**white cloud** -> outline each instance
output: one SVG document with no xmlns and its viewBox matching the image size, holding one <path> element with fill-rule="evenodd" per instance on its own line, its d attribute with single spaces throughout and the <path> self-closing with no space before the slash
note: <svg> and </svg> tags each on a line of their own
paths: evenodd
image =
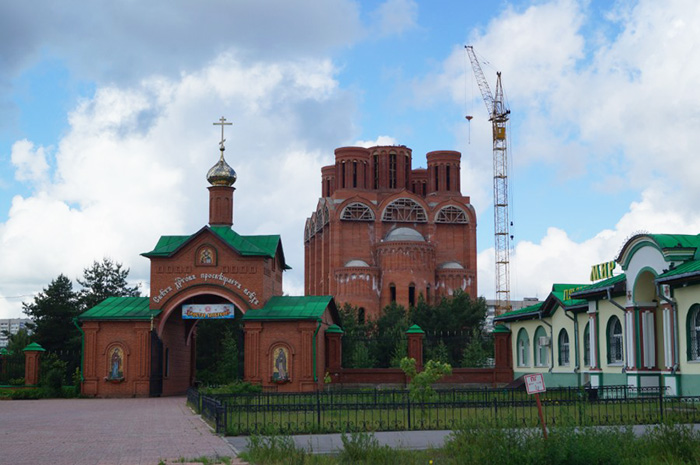
<svg viewBox="0 0 700 465">
<path fill-rule="evenodd" d="M 286 292 L 303 288 L 303 256 L 302 239 L 305 217 L 313 210 L 320 192 L 319 179 L 321 166 L 332 160 L 337 141 L 352 139 L 353 99 L 337 87 L 334 68 L 328 60 L 300 59 L 274 63 L 248 62 L 227 52 L 199 72 L 183 74 L 180 79 L 148 78 L 137 85 L 98 87 L 94 97 L 80 103 L 69 115 L 70 129 L 57 143 L 53 181 L 43 182 L 38 175 L 20 174 L 38 189 L 34 195 L 14 198 L 7 222 L 0 224 L 0 254 L 3 258 L 0 273 L 0 296 L 10 297 L 29 294 L 45 286 L 61 272 L 75 280 L 91 262 L 107 255 L 131 268 L 133 280 L 148 280 L 148 260 L 138 254 L 151 250 L 160 235 L 193 233 L 208 221 L 208 198 L 206 172 L 218 159 L 219 128 L 212 125 L 222 114 L 235 124 L 226 129 L 226 159 L 238 174 L 235 197 L 234 228 L 241 234 L 281 234 L 286 257 L 293 270 L 285 276 Z M 41 153 L 29 141 L 16 144 L 18 175 Z M 16 299 L 0 300 L 0 317 L 19 313 L 20 303 Z"/>
<path fill-rule="evenodd" d="M 367 148 L 375 146 L 384 146 L 397 145 L 398 141 L 394 137 L 385 135 L 381 135 L 374 140 L 359 140 L 354 143 L 353 146 L 363 147 Z"/>
<path fill-rule="evenodd" d="M 542 239 L 518 242 L 511 258 L 511 291 L 515 298 L 537 295 L 545 298 L 554 282 L 586 283 L 591 265 L 615 258 L 624 241 L 635 231 L 696 234 L 700 231 L 700 213 L 692 200 L 700 194 L 700 160 L 697 155 L 700 135 L 696 129 L 700 120 L 700 92 L 696 91 L 700 75 L 700 50 L 693 45 L 700 42 L 700 5 L 691 1 L 656 2 L 643 0 L 612 11 L 607 17 L 613 23 L 601 26 L 607 34 L 594 35 L 595 40 L 585 44 L 581 31 L 592 4 L 563 0 L 534 5 L 522 11 L 508 10 L 474 38 L 475 47 L 483 56 L 495 57 L 497 68 L 502 71 L 512 110 L 511 118 L 519 131 L 514 135 L 517 164 L 523 166 L 538 161 L 560 174 L 562 181 L 581 176 L 592 190 L 614 193 L 626 189 L 637 193 L 637 198 L 614 225 L 597 223 L 597 210 L 610 207 L 592 204 L 578 214 L 578 220 L 602 232 L 582 241 L 574 241 L 564 229 L 549 228 Z M 430 78 L 434 90 L 458 99 L 455 81 L 463 77 L 457 70 L 455 54 L 446 59 L 442 73 Z M 494 296 L 493 248 L 479 253 L 479 294 Z M 518 221 L 537 221 L 554 213 L 543 204 L 539 213 Z M 478 141 L 484 151 L 490 150 L 490 140 Z M 422 88 L 427 98 L 432 98 L 430 89 Z M 521 207 L 528 199 L 520 197 L 517 202 Z M 487 126 L 479 130 L 489 134 Z"/>
<path fill-rule="evenodd" d="M 29 181 L 40 184 L 46 181 L 49 168 L 46 158 L 46 151 L 43 146 L 35 149 L 33 144 L 29 141 L 25 139 L 13 143 L 11 154 L 11 163 L 16 167 L 15 178 L 20 181 Z"/>
<path fill-rule="evenodd" d="M 380 36 L 400 35 L 407 31 L 417 27 L 418 7 L 416 2 L 412 0 L 387 0 L 379 6 L 372 14 L 374 21 L 372 31 Z"/>
</svg>

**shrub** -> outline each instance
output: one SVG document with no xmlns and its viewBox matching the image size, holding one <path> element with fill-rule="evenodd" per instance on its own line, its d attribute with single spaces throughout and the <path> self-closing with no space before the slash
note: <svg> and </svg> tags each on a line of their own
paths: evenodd
<svg viewBox="0 0 700 465">
<path fill-rule="evenodd" d="M 216 394 L 240 394 L 257 393 L 262 392 L 262 386 L 258 384 L 253 384 L 248 382 L 237 381 L 221 386 L 213 387 L 204 387 L 199 389 L 202 394 L 207 394 L 211 395 Z"/>
</svg>

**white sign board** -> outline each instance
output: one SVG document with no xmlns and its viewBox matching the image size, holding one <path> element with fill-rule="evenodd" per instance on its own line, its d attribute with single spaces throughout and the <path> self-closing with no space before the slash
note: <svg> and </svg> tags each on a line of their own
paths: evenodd
<svg viewBox="0 0 700 465">
<path fill-rule="evenodd" d="M 528 394 L 534 394 L 546 391 L 543 374 L 539 373 L 535 374 L 525 375 L 525 379 L 526 389 Z"/>
<path fill-rule="evenodd" d="M 234 306 L 231 304 L 220 304 L 196 305 L 193 304 L 189 305 L 183 305 L 182 310 L 182 319 L 227 319 L 234 318 L 235 314 Z"/>
</svg>

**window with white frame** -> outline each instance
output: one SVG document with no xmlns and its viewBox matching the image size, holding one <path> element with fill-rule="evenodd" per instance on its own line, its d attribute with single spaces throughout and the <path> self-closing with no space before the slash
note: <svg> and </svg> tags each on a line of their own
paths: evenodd
<svg viewBox="0 0 700 465">
<path fill-rule="evenodd" d="M 550 342 L 549 338 L 547 337 L 545 329 L 540 325 L 535 332 L 535 365 L 539 367 L 544 367 L 549 365 L 549 349 L 548 349 Z"/>
<path fill-rule="evenodd" d="M 623 341 L 623 336 L 622 325 L 616 316 L 612 316 L 609 320 L 607 325 L 608 331 L 607 330 L 608 338 L 608 351 L 607 358 L 609 364 L 616 364 L 624 362 Z"/>
<path fill-rule="evenodd" d="M 530 348 L 529 339 L 527 332 L 524 328 L 521 328 L 518 333 L 517 344 L 517 366 L 522 367 L 529 366 L 529 362 L 528 357 Z"/>
<path fill-rule="evenodd" d="M 584 331 L 584 337 L 583 341 L 584 351 L 583 355 L 584 357 L 584 366 L 591 366 L 591 355 L 590 336 L 589 323 L 586 324 Z"/>
<path fill-rule="evenodd" d="M 569 337 L 567 331 L 564 329 L 562 329 L 559 334 L 558 340 L 559 362 L 559 366 L 568 366 L 570 362 L 570 350 Z"/>
<path fill-rule="evenodd" d="M 688 354 L 689 360 L 700 361 L 700 305 L 696 304 L 691 307 L 688 316 L 688 342 L 689 340 Z"/>
</svg>

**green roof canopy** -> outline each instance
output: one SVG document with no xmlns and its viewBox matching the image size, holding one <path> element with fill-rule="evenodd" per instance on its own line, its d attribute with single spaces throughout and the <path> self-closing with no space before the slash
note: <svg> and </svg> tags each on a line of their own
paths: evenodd
<svg viewBox="0 0 700 465">
<path fill-rule="evenodd" d="M 584 298 L 605 293 L 610 288 L 613 294 L 625 293 L 626 276 L 625 273 L 588 285 L 579 290 L 572 292 L 571 295 L 576 298 Z"/>
<path fill-rule="evenodd" d="M 35 342 L 33 342 L 26 346 L 23 350 L 24 351 L 31 351 L 44 352 L 46 351 L 42 346 Z"/>
<path fill-rule="evenodd" d="M 94 307 L 81 314 L 78 318 L 83 321 L 88 320 L 149 320 L 159 314 L 161 310 L 149 310 L 149 297 L 109 297 Z"/>
<path fill-rule="evenodd" d="M 281 239 L 279 235 L 266 235 L 244 236 L 240 235 L 227 226 L 206 226 L 195 234 L 188 236 L 162 236 L 152 251 L 140 254 L 148 258 L 157 257 L 167 257 L 171 256 L 193 239 L 201 234 L 205 231 L 210 231 L 225 243 L 243 256 L 261 256 L 272 258 L 279 252 L 284 269 L 292 269 L 286 264 L 281 244 Z"/>
<path fill-rule="evenodd" d="M 658 249 L 663 254 L 665 261 L 684 261 L 697 258 L 700 246 L 700 235 L 666 234 L 639 234 L 627 241 L 623 247 L 616 261 L 626 270 L 632 257 L 636 252 L 640 248 L 646 245 L 650 245 Z"/>
<path fill-rule="evenodd" d="M 690 260 L 663 273 L 657 277 L 656 281 L 662 283 L 670 281 L 687 279 L 692 278 L 697 278 L 700 274 L 700 260 Z"/>
<path fill-rule="evenodd" d="M 328 307 L 335 322 L 339 321 L 337 310 L 332 296 L 275 296 L 270 298 L 264 307 L 260 309 L 249 309 L 242 318 L 246 321 L 263 321 L 306 320 L 319 320 Z"/>
<path fill-rule="evenodd" d="M 539 315 L 541 309 L 544 302 L 537 302 L 539 303 L 530 306 L 504 313 L 501 315 L 494 318 L 494 322 L 499 321 L 505 321 L 516 320 Z"/>
</svg>

